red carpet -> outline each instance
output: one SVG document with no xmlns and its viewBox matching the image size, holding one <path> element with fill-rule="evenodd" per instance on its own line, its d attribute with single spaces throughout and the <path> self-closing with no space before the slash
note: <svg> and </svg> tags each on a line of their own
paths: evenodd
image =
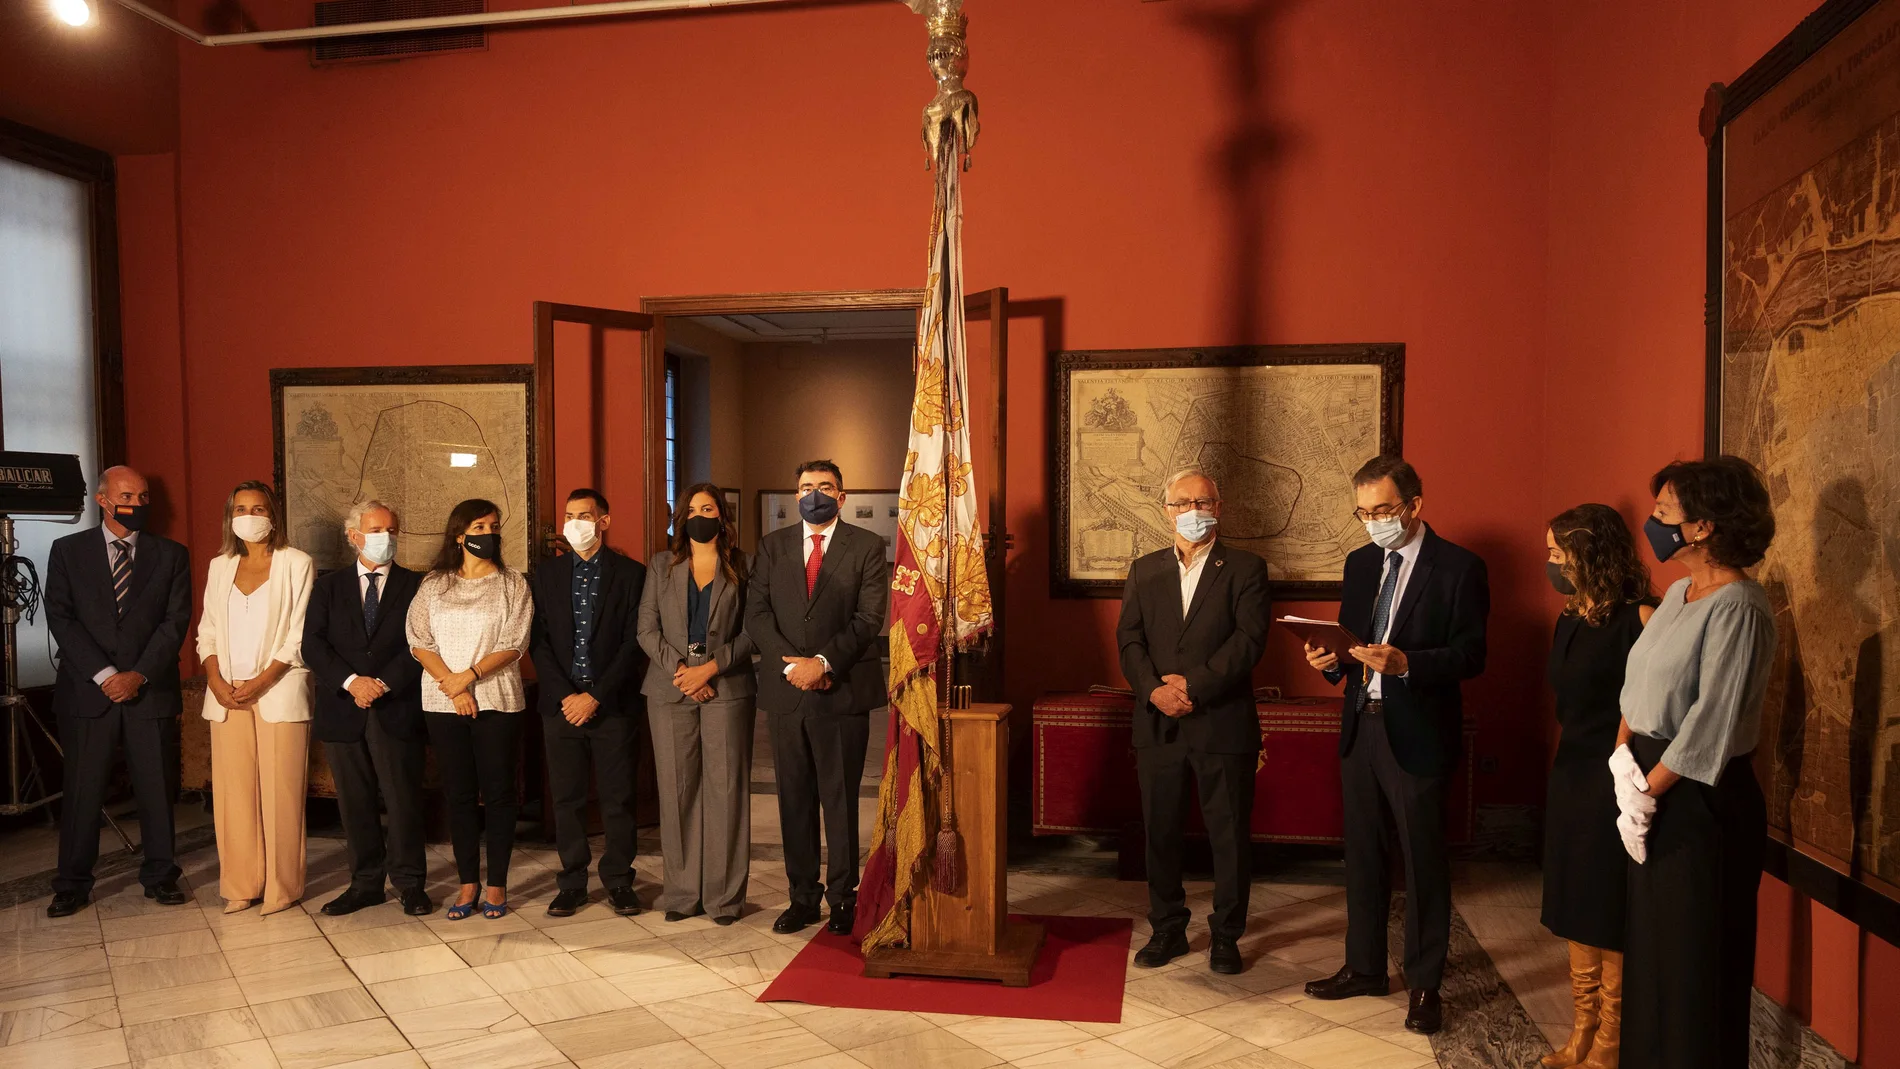
<svg viewBox="0 0 1900 1069">
<path fill-rule="evenodd" d="M 1014 920 L 1044 923 L 1047 935 L 1027 988 L 1009 988 L 993 981 L 898 977 L 876 980 L 861 976 L 862 958 L 850 939 L 820 931 L 759 997 L 758 1002 L 797 1001 L 819 1006 L 1114 1023 L 1119 1022 L 1132 922 L 1126 918 L 1097 917 L 1013 916 Z"/>
</svg>

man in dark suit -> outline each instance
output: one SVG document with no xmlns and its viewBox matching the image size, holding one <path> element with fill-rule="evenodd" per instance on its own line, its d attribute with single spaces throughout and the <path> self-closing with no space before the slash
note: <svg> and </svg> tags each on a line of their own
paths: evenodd
<svg viewBox="0 0 1900 1069">
<path fill-rule="evenodd" d="M 780 933 L 796 932 L 818 920 L 821 897 L 830 903 L 829 932 L 848 936 L 853 926 L 858 876 L 858 798 L 867 746 L 869 711 L 885 704 L 881 641 L 888 607 L 889 573 L 882 537 L 837 519 L 846 498 L 840 469 L 828 459 L 803 463 L 797 473 L 801 523 L 762 537 L 749 580 L 746 629 L 761 653 L 758 671 L 758 706 L 770 715 L 780 816 L 791 902 L 773 926 Z M 827 848 L 826 883 L 819 883 L 820 808 Z"/>
<path fill-rule="evenodd" d="M 603 544 L 611 519 L 606 498 L 598 490 L 583 488 L 572 491 L 566 501 L 563 532 L 571 552 L 541 560 L 529 577 L 536 610 L 530 649 L 539 682 L 538 693 L 561 871 L 557 877 L 558 892 L 548 908 L 549 916 L 571 916 L 587 903 L 588 868 L 591 858 L 585 822 L 591 764 L 606 836 L 598 872 L 614 913 L 624 916 L 638 915 L 642 908 L 633 884 L 637 842 L 634 790 L 638 716 L 645 706 L 640 688 L 647 662 L 638 642 L 638 610 L 646 579 L 646 567 Z"/>
<path fill-rule="evenodd" d="M 95 499 L 102 511 L 102 526 L 57 539 L 49 555 L 45 602 L 49 627 L 60 653 L 53 700 L 65 759 L 58 868 L 48 917 L 70 916 L 90 901 L 102 808 L 110 778 L 114 746 L 121 738 L 139 815 L 143 858 L 139 876 L 147 897 L 169 906 L 190 901 L 177 884 L 181 871 L 174 861 L 173 803 L 178 789 L 179 650 L 190 621 L 191 601 L 188 554 L 184 546 L 143 529 L 150 500 L 146 479 L 129 467 L 115 466 L 103 472 Z"/>
<path fill-rule="evenodd" d="M 1172 476 L 1164 491 L 1164 504 L 1175 525 L 1175 545 L 1135 560 L 1126 582 L 1118 631 L 1121 666 L 1136 695 L 1133 730 L 1144 817 L 1152 936 L 1134 962 L 1153 969 L 1189 951 L 1186 928 L 1190 919 L 1181 878 L 1185 791 L 1190 775 L 1196 784 L 1214 861 L 1215 887 L 1209 966 L 1216 973 L 1242 972 L 1238 940 L 1245 932 L 1250 894 L 1250 826 L 1260 734 L 1251 681 L 1271 620 L 1267 566 L 1258 555 L 1221 543 L 1216 536 L 1221 504 L 1217 484 L 1197 469 Z"/>
<path fill-rule="evenodd" d="M 1388 993 L 1386 940 L 1389 891 L 1383 812 L 1392 812 L 1405 862 L 1407 906 L 1404 970 L 1410 997 L 1406 1028 L 1427 1035 L 1442 1027 L 1440 985 L 1449 942 L 1451 883 L 1444 828 L 1444 792 L 1460 755 L 1463 681 L 1480 675 L 1485 665 L 1489 590 L 1485 564 L 1480 557 L 1438 536 L 1422 519 L 1422 483 L 1412 466 L 1394 455 L 1369 460 L 1353 477 L 1357 515 L 1374 543 L 1351 552 L 1345 564 L 1340 623 L 1368 645 L 1341 652 L 1307 645 L 1307 660 L 1332 682 L 1346 682 L 1341 741 L 1348 895 L 1347 958 L 1335 976 L 1307 984 L 1306 993 L 1317 1000 Z"/>
<path fill-rule="evenodd" d="M 393 563 L 399 528 L 393 508 L 373 499 L 355 507 L 347 518 L 345 537 L 357 554 L 351 565 L 325 574 L 315 582 L 306 615 L 302 652 L 316 682 L 313 733 L 322 743 L 333 776 L 353 869 L 349 888 L 321 908 L 325 915 L 342 916 L 386 901 L 385 880 L 395 888 L 406 914 L 420 917 L 434 911 L 427 893 L 422 793 L 426 743 L 419 688 L 422 669 L 409 650 L 405 618 L 422 576 Z M 378 812 L 385 804 L 389 815 L 386 833 Z"/>
</svg>

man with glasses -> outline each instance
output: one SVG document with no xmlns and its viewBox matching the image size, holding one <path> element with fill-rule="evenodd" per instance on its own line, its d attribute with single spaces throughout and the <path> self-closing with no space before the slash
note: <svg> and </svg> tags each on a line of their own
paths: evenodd
<svg viewBox="0 0 1900 1069">
<path fill-rule="evenodd" d="M 788 935 L 818 921 L 820 899 L 830 902 L 828 932 L 849 936 L 854 924 L 859 852 L 858 799 L 868 741 L 868 712 L 886 704 L 881 658 L 890 580 L 882 536 L 838 519 L 846 496 L 839 467 L 828 459 L 802 463 L 797 472 L 801 523 L 763 536 L 748 581 L 745 628 L 759 650 L 758 707 L 769 714 L 783 845 L 791 902 L 775 922 L 774 931 Z M 824 884 L 818 881 L 821 813 L 827 852 Z"/>
<path fill-rule="evenodd" d="M 1186 785 L 1196 784 L 1214 861 L 1215 895 L 1210 919 L 1210 970 L 1231 975 L 1243 971 L 1238 941 L 1245 933 L 1250 893 L 1250 823 L 1260 736 L 1251 675 L 1262 654 L 1271 617 L 1267 565 L 1258 555 L 1220 542 L 1217 536 L 1221 504 L 1215 480 L 1195 468 L 1169 478 L 1162 498 L 1175 532 L 1173 545 L 1135 560 L 1126 580 L 1118 629 L 1121 668 L 1136 693 L 1133 734 L 1144 819 L 1152 936 L 1134 964 L 1154 969 L 1189 951 L 1186 929 L 1190 919 L 1181 878 Z"/>
<path fill-rule="evenodd" d="M 1459 757 L 1462 722 L 1461 682 L 1483 672 L 1490 593 L 1483 559 L 1437 535 L 1422 519 L 1422 483 L 1413 466 L 1395 455 L 1369 460 L 1353 477 L 1357 518 L 1372 541 L 1349 554 L 1345 563 L 1340 624 L 1368 645 L 1341 651 L 1306 645 L 1306 659 L 1332 683 L 1346 683 L 1341 733 L 1348 916 L 1346 962 L 1337 975 L 1306 984 L 1307 997 L 1325 1000 L 1387 994 L 1388 861 L 1383 814 L 1389 808 L 1396 823 L 1407 883 L 1404 976 L 1410 995 L 1406 1029 L 1432 1035 L 1443 1025 L 1439 991 L 1449 942 L 1451 883 L 1443 820 L 1445 789 Z"/>
</svg>

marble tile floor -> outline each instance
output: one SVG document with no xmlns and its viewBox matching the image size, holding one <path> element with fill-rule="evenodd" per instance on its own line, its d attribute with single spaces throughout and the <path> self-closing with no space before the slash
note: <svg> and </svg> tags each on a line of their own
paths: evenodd
<svg viewBox="0 0 1900 1069">
<path fill-rule="evenodd" d="M 404 917 L 393 902 L 344 918 L 323 918 L 315 910 L 342 888 L 345 867 L 340 840 L 310 840 L 312 881 L 303 908 L 271 916 L 221 914 L 214 851 L 201 849 L 183 859 L 196 903 L 169 909 L 152 904 L 129 877 L 101 883 L 91 908 L 57 922 L 44 917 L 44 897 L 0 913 L 0 1069 L 62 1067 L 358 1069 L 537 1069 L 548 1066 L 739 1069 L 1040 1066 L 1076 1064 L 1204 1069 L 1404 1069 L 1435 1064 L 1427 1040 L 1403 1032 L 1403 995 L 1327 1004 L 1303 999 L 1300 984 L 1335 967 L 1343 950 L 1343 894 L 1327 883 L 1257 883 L 1245 974 L 1217 978 L 1205 969 L 1206 929 L 1195 928 L 1196 953 L 1160 970 L 1129 969 L 1121 1023 L 1056 1022 L 837 1009 L 753 1001 L 812 933 L 779 937 L 769 927 L 785 901 L 783 871 L 776 861 L 754 862 L 750 910 L 739 924 L 721 929 L 702 917 L 670 925 L 657 915 L 616 918 L 597 903 L 566 920 L 546 917 L 555 861 L 550 850 L 529 844 L 516 853 L 515 913 L 500 921 Z M 1532 1014 L 1554 1034 L 1561 1029 L 1562 947 L 1535 927 L 1536 869 L 1472 864 L 1459 872 L 1458 907 Z M 1146 936 L 1144 888 L 1106 878 L 1021 872 L 1010 875 L 1012 905 L 1022 911 L 1130 916 L 1138 945 Z M 431 849 L 432 894 L 446 896 L 454 879 L 446 846 Z M 640 890 L 649 901 L 656 889 L 658 858 L 640 859 Z M 1190 906 L 1203 916 L 1212 900 L 1210 883 L 1190 883 Z"/>
</svg>

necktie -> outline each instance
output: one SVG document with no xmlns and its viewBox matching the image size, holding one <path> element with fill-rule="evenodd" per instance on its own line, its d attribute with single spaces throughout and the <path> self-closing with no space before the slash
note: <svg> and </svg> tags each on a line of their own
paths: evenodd
<svg viewBox="0 0 1900 1069">
<path fill-rule="evenodd" d="M 132 570 L 129 543 L 123 540 L 115 540 L 112 544 L 116 554 L 111 568 L 118 611 L 123 614 L 127 604 L 129 593 L 129 584 Z"/>
<path fill-rule="evenodd" d="M 1371 627 L 1371 633 L 1366 640 L 1372 644 L 1380 644 L 1384 642 L 1403 561 L 1402 555 L 1397 552 L 1389 552 L 1386 558 L 1386 572 L 1376 604 Z M 1356 707 L 1362 709 L 1369 699 L 1370 673 L 1357 694 Z"/>
<path fill-rule="evenodd" d="M 378 581 L 381 575 L 375 571 L 366 574 L 367 585 L 363 600 L 363 615 L 366 634 L 373 633 L 379 609 Z"/>
<path fill-rule="evenodd" d="M 806 563 L 806 578 L 808 598 L 813 594 L 822 563 L 824 553 L 823 546 L 824 534 L 811 534 L 812 548 Z"/>
</svg>

